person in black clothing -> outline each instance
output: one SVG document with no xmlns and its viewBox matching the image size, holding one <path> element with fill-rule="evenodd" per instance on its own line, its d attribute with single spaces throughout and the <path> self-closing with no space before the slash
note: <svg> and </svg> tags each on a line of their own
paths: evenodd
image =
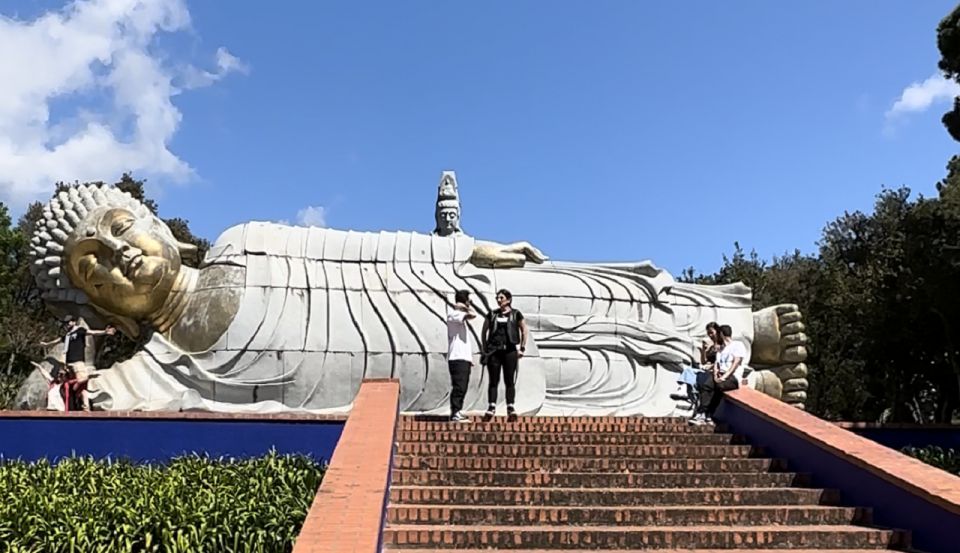
<svg viewBox="0 0 960 553">
<path fill-rule="evenodd" d="M 488 396 L 488 409 L 483 418 L 488 421 L 495 415 L 498 390 L 502 373 L 505 384 L 508 420 L 513 421 L 517 419 L 515 404 L 518 360 L 523 357 L 528 336 L 528 329 L 522 313 L 512 308 L 512 295 L 506 288 L 497 292 L 496 298 L 499 308 L 492 310 L 485 320 L 481 334 L 484 342 L 484 358 L 486 362 L 489 379 Z"/>
<path fill-rule="evenodd" d="M 112 335 L 116 332 L 113 327 L 109 326 L 103 331 L 88 330 L 79 324 L 75 318 L 69 318 L 66 323 L 66 331 L 63 337 L 46 342 L 41 342 L 42 346 L 47 347 L 62 341 L 64 345 L 65 355 L 65 365 L 67 373 L 67 378 L 75 379 L 77 388 L 81 400 L 82 410 L 90 411 L 89 399 L 86 388 L 89 377 L 89 372 L 85 363 L 86 336 Z M 54 379 L 59 375 L 53 374 Z"/>
</svg>

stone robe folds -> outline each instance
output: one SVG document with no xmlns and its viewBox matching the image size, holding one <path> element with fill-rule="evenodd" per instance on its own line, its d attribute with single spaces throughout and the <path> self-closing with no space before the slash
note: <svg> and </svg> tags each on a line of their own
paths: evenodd
<svg viewBox="0 0 960 553">
<path fill-rule="evenodd" d="M 277 412 L 281 411 L 348 412 L 363 378 L 392 377 L 401 381 L 401 409 L 406 412 L 447 413 L 450 387 L 447 363 L 445 315 L 455 289 L 468 289 L 481 314 L 488 310 L 496 289 L 507 288 L 514 293 L 514 307 L 524 313 L 532 334 L 518 372 L 517 408 L 522 413 L 548 415 L 670 415 L 680 411 L 671 397 L 681 365 L 692 361 L 704 325 L 710 320 L 731 324 L 748 346 L 753 332 L 749 290 L 741 285 L 706 287 L 679 283 L 650 264 L 584 264 L 552 262 L 511 269 L 483 269 L 469 263 L 476 241 L 467 235 L 442 237 L 403 232 L 372 233 L 251 223 L 228 229 L 209 251 L 201 271 L 219 271 L 225 277 L 202 279 L 193 303 L 215 302 L 226 293 L 240 296 L 240 308 L 226 332 L 207 351 L 187 352 L 156 332 L 133 358 L 102 372 L 92 382 L 93 401 L 105 409 L 192 409 L 235 412 Z M 487 373 L 475 363 L 465 403 L 466 411 L 485 410 Z M 473 348 L 477 353 L 482 316 L 471 324 Z M 188 310 L 184 317 L 204 317 L 202 310 Z"/>
</svg>

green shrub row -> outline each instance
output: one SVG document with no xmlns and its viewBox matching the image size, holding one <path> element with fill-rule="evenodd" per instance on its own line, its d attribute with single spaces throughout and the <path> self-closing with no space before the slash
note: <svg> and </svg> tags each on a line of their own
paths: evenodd
<svg viewBox="0 0 960 553">
<path fill-rule="evenodd" d="M 98 461 L 88 458 L 66 458 L 54 465 L 47 461 L 34 463 L 0 460 L 0 541 L 9 553 L 108 552 L 278 552 L 290 550 L 326 468 L 306 457 L 271 453 L 263 457 L 244 460 L 198 456 L 179 457 L 164 465 L 138 464 L 127 461 Z"/>
<path fill-rule="evenodd" d="M 916 458 L 923 462 L 951 473 L 960 475 L 960 451 L 933 446 L 923 448 L 907 447 L 902 450 L 906 454 Z"/>
</svg>

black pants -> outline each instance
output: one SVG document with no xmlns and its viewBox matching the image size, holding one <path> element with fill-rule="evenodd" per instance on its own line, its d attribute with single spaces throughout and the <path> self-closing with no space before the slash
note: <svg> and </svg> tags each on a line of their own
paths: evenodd
<svg viewBox="0 0 960 553">
<path fill-rule="evenodd" d="M 496 351 L 490 355 L 487 361 L 487 369 L 489 378 L 488 397 L 488 404 L 495 405 L 497 401 L 498 391 L 502 371 L 506 389 L 506 401 L 508 406 L 513 406 L 515 402 L 518 359 L 518 352 L 514 349 L 506 349 Z"/>
<path fill-rule="evenodd" d="M 734 390 L 740 387 L 738 380 L 734 375 L 727 379 L 719 382 L 711 378 L 706 381 L 701 391 L 701 406 L 700 411 L 711 417 L 713 416 L 723 397 L 724 392 Z"/>
<path fill-rule="evenodd" d="M 448 362 L 452 386 L 450 399 L 451 411 L 451 416 L 455 415 L 462 410 L 471 372 L 471 362 L 464 360 L 453 360 Z"/>
</svg>

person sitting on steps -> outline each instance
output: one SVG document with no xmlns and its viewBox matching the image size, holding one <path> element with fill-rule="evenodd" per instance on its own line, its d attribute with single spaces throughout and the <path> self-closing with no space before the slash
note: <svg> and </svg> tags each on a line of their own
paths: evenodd
<svg viewBox="0 0 960 553">
<path fill-rule="evenodd" d="M 706 326 L 707 339 L 699 346 L 700 356 L 699 364 L 684 367 L 678 379 L 680 389 L 675 393 L 671 395 L 672 399 L 689 403 L 694 411 L 693 416 L 697 414 L 700 403 L 700 391 L 712 375 L 712 367 L 716 360 L 717 355 L 722 348 L 719 323 L 709 322 Z"/>
<path fill-rule="evenodd" d="M 489 377 L 488 392 L 488 408 L 483 420 L 490 421 L 495 415 L 499 384 L 502 372 L 505 385 L 508 421 L 517 421 L 517 413 L 515 408 L 516 386 L 519 359 L 523 357 L 528 336 L 528 327 L 521 312 L 512 308 L 512 293 L 505 289 L 497 291 L 496 299 L 499 309 L 492 310 L 485 319 L 482 331 L 484 358 Z"/>
<path fill-rule="evenodd" d="M 713 366 L 712 378 L 707 381 L 701 393 L 699 412 L 691 420 L 691 424 L 713 424 L 712 418 L 722 399 L 725 392 L 737 389 L 744 372 L 743 362 L 747 355 L 746 349 L 743 343 L 732 339 L 732 328 L 728 325 L 720 325 L 720 331 L 722 350 L 718 353 L 716 362 Z"/>
</svg>

